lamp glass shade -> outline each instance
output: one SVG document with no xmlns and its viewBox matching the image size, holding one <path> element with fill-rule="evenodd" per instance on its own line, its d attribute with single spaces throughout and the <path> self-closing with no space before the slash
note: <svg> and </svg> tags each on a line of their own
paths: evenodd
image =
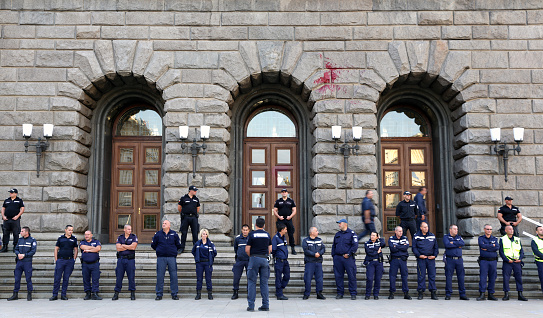
<svg viewBox="0 0 543 318">
<path fill-rule="evenodd" d="M 358 126 L 356 126 L 352 128 L 353 138 L 356 141 L 361 140 L 362 132 L 362 127 Z"/>
<path fill-rule="evenodd" d="M 341 126 L 332 126 L 332 138 L 335 139 L 339 139 L 341 136 Z"/>
<path fill-rule="evenodd" d="M 53 133 L 54 124 L 45 124 L 43 125 L 44 133 L 44 137 L 48 137 L 46 138 L 52 137 Z"/>
<path fill-rule="evenodd" d="M 208 139 L 209 137 L 210 130 L 210 126 L 207 126 L 203 125 L 200 127 L 201 133 L 201 138 L 204 139 Z"/>
<path fill-rule="evenodd" d="M 32 132 L 33 125 L 31 124 L 23 124 L 23 136 L 26 137 L 30 137 Z"/>
<path fill-rule="evenodd" d="M 179 126 L 179 138 L 182 139 L 187 139 L 188 137 L 188 133 L 189 127 L 187 126 Z"/>
<path fill-rule="evenodd" d="M 501 138 L 501 129 L 499 128 L 491 128 L 490 130 L 491 138 L 492 142 L 499 142 Z"/>
<path fill-rule="evenodd" d="M 524 128 L 513 128 L 514 136 L 514 140 L 518 142 L 524 141 L 523 140 L 524 132 Z"/>
</svg>

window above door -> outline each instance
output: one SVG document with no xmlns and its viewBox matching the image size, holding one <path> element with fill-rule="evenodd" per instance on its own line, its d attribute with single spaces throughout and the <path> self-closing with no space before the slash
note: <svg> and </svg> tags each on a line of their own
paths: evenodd
<svg viewBox="0 0 543 318">
<path fill-rule="evenodd" d="M 429 132 L 429 126 L 427 120 L 419 113 L 407 107 L 400 107 L 387 112 L 382 119 L 380 125 L 380 137 L 430 137 Z"/>
<path fill-rule="evenodd" d="M 256 114 L 251 120 L 247 126 L 246 137 L 296 137 L 296 127 L 292 119 L 280 111 L 274 110 L 267 110 Z"/>
<path fill-rule="evenodd" d="M 142 107 L 136 107 L 130 109 L 120 116 L 116 127 L 115 134 L 117 136 L 162 136 L 162 119 L 156 111 Z"/>
</svg>

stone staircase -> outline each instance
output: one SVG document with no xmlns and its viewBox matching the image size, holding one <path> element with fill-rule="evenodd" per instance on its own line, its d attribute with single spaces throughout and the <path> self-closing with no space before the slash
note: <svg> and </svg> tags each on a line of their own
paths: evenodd
<svg viewBox="0 0 543 318">
<path fill-rule="evenodd" d="M 33 268 L 34 299 L 51 297 L 54 270 L 53 255 L 54 242 L 38 242 L 38 251 L 34 257 Z M 137 251 L 136 263 L 137 298 L 155 298 L 156 256 L 149 244 L 140 244 Z M 218 246 L 218 255 L 215 262 L 213 275 L 214 297 L 230 297 L 232 290 L 232 274 L 231 270 L 234 260 L 232 247 Z M 112 295 L 115 283 L 115 271 L 116 261 L 114 244 L 105 244 L 100 254 L 101 269 L 100 290 L 103 297 L 108 300 Z M 194 297 L 196 282 L 193 256 L 189 253 L 183 253 L 177 258 L 180 293 L 182 298 Z M 303 254 L 300 247 L 297 247 L 298 255 L 289 257 L 291 269 L 291 280 L 284 293 L 289 297 L 302 297 L 304 288 L 303 279 Z M 523 270 L 524 295 L 530 298 L 541 298 L 540 284 L 531 250 L 525 248 L 527 256 Z M 8 298 L 12 293 L 13 283 L 14 255 L 10 247 L 10 252 L 0 254 L 0 298 Z M 464 250 L 464 262 L 466 270 L 466 288 L 470 297 L 478 296 L 478 250 Z M 324 262 L 324 295 L 334 298 L 336 291 L 332 260 L 328 247 Z M 70 280 L 68 297 L 79 298 L 84 297 L 80 260 L 78 260 Z M 443 249 L 440 249 L 437 265 L 437 275 L 436 282 L 439 296 L 443 299 L 445 286 L 444 265 L 442 259 Z M 365 291 L 365 269 L 361 264 L 364 256 L 361 248 L 357 257 L 358 294 L 363 295 Z M 409 276 L 409 285 L 412 295 L 416 295 L 416 262 L 412 254 L 408 260 Z M 389 287 L 388 274 L 389 265 L 385 262 L 385 273 L 382 281 L 381 296 L 387 296 Z M 498 278 L 496 284 L 496 296 L 502 295 L 501 260 L 498 265 Z M 128 283 L 125 277 L 123 284 L 123 292 L 120 296 L 125 299 L 130 295 L 127 291 Z M 274 295 L 274 277 L 273 268 L 270 279 L 270 294 Z M 510 285 L 513 291 L 511 299 L 516 299 L 515 284 L 512 278 Z M 165 285 L 165 295 L 169 294 L 168 274 L 166 274 Z M 454 296 L 458 295 L 456 279 L 453 279 Z M 26 292 L 26 283 L 23 275 L 21 293 Z M 246 297 L 246 290 L 242 287 L 240 291 L 240 298 Z M 240 284 L 245 287 L 246 279 L 244 275 Z M 525 246 L 529 246 L 529 242 L 525 242 Z M 314 296 L 314 282 L 312 293 Z M 387 248 L 384 254 L 388 254 Z"/>
</svg>

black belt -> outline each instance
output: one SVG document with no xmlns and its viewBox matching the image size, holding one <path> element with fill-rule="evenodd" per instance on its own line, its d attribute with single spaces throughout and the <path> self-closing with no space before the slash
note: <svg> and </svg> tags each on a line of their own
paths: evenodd
<svg viewBox="0 0 543 318">
<path fill-rule="evenodd" d="M 183 213 L 183 216 L 195 216 L 198 214 L 187 213 Z"/>
<path fill-rule="evenodd" d="M 490 258 L 492 257 L 479 257 L 480 260 L 489 261 L 497 261 L 498 259 L 498 257 Z"/>
<path fill-rule="evenodd" d="M 73 259 L 73 257 L 57 257 L 57 259 L 68 260 Z"/>
<path fill-rule="evenodd" d="M 451 259 L 462 259 L 462 256 L 457 256 L 459 257 L 455 256 L 446 256 L 446 258 Z"/>
<path fill-rule="evenodd" d="M 401 218 L 401 221 L 410 221 L 415 220 L 415 218 Z"/>
<path fill-rule="evenodd" d="M 252 257 L 265 258 L 269 257 L 267 255 L 263 254 L 254 254 L 252 255 L 250 256 Z"/>
<path fill-rule="evenodd" d="M 199 262 L 207 262 L 210 260 L 208 259 L 200 259 Z"/>
<path fill-rule="evenodd" d="M 280 261 L 283 262 L 288 260 L 286 259 L 282 259 L 276 258 L 276 261 Z"/>
<path fill-rule="evenodd" d="M 90 265 L 90 264 L 94 264 L 100 261 L 99 260 L 98 258 L 97 260 L 90 262 L 86 262 L 88 261 L 81 260 L 82 263 Z"/>
<path fill-rule="evenodd" d="M 377 258 L 373 259 L 367 259 L 366 261 L 370 262 L 373 261 L 379 261 L 379 259 Z"/>
<path fill-rule="evenodd" d="M 135 259 L 135 254 L 131 254 L 133 255 L 120 255 L 116 258 L 121 259 L 127 259 L 132 260 L 130 259 Z"/>
</svg>

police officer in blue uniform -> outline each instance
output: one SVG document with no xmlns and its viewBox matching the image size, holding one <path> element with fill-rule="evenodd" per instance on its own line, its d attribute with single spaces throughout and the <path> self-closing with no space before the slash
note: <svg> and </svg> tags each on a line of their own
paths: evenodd
<svg viewBox="0 0 543 318">
<path fill-rule="evenodd" d="M 186 241 L 189 225 L 192 233 L 193 246 L 198 240 L 199 228 L 198 217 L 199 219 L 200 204 L 199 200 L 196 195 L 198 188 L 192 185 L 190 185 L 188 194 L 187 194 L 180 198 L 178 205 L 178 210 L 181 215 L 181 224 L 180 228 L 181 236 L 181 249 L 180 253 L 183 253 L 186 245 Z"/>
<path fill-rule="evenodd" d="M 269 311 L 269 292 L 268 281 L 270 272 L 268 258 L 272 251 L 272 241 L 270 235 L 264 230 L 265 220 L 259 217 L 255 222 L 255 230 L 249 233 L 247 244 L 245 249 L 250 258 L 247 272 L 248 280 L 248 304 L 247 311 L 253 312 L 255 303 L 256 293 L 256 281 L 258 276 L 260 276 L 260 289 L 262 300 L 262 306 L 257 309 L 260 311 Z"/>
<path fill-rule="evenodd" d="M 132 230 L 131 225 L 126 224 L 124 227 L 124 233 L 119 236 L 116 241 L 117 259 L 117 263 L 115 271 L 116 275 L 116 282 L 114 290 L 114 295 L 111 300 L 117 300 L 122 288 L 122 283 L 125 272 L 128 279 L 129 285 L 128 289 L 131 293 L 131 300 L 135 300 L 135 292 L 136 288 L 135 279 L 135 250 L 138 244 L 138 239 L 136 235 L 131 233 Z"/>
<path fill-rule="evenodd" d="M 419 191 L 415 196 L 413 200 L 417 205 L 419 210 L 419 214 L 417 215 L 416 222 L 417 229 L 420 229 L 420 226 L 422 222 L 427 222 L 425 223 L 429 224 L 428 217 L 428 212 L 426 206 L 426 201 L 425 196 L 427 193 L 427 187 L 424 186 L 419 188 Z"/>
<path fill-rule="evenodd" d="M 419 230 L 415 235 L 412 246 L 413 253 L 417 259 L 417 263 L 418 299 L 422 301 L 426 285 L 425 279 L 427 272 L 428 278 L 428 288 L 431 293 L 431 299 L 437 300 L 435 279 L 436 275 L 436 271 L 435 260 L 439 252 L 437 240 L 433 233 L 429 232 L 428 225 L 426 222 L 422 222 Z"/>
<path fill-rule="evenodd" d="M 492 233 L 493 227 L 487 223 L 484 227 L 484 235 L 478 237 L 478 242 L 480 253 L 478 260 L 480 267 L 480 273 L 479 290 L 480 296 L 475 300 L 480 301 L 485 300 L 485 292 L 487 289 L 487 276 L 488 278 L 488 299 L 494 301 L 499 300 L 494 296 L 495 290 L 495 281 L 497 277 L 497 263 L 498 257 L 497 253 L 499 249 L 499 239 L 491 235 Z"/>
<path fill-rule="evenodd" d="M 416 227 L 416 223 L 415 219 L 420 213 L 417 205 L 411 198 L 411 193 L 408 191 L 404 191 L 403 196 L 404 200 L 400 201 L 397 206 L 395 215 L 400 218 L 401 221 L 400 226 L 402 227 L 404 235 L 407 235 L 407 230 L 409 230 L 412 237 L 414 237 L 414 234 L 417 232 Z"/>
<path fill-rule="evenodd" d="M 363 265 L 366 266 L 366 287 L 365 300 L 369 300 L 372 293 L 372 286 L 373 288 L 373 295 L 375 300 L 379 300 L 379 295 L 382 277 L 384 272 L 383 262 L 384 260 L 382 250 L 386 245 L 385 240 L 379 237 L 379 235 L 376 231 L 370 232 L 370 239 L 366 242 L 364 244 L 366 255 Z"/>
<path fill-rule="evenodd" d="M 172 300 L 179 300 L 178 293 L 178 286 L 177 265 L 176 258 L 178 253 L 181 249 L 180 240 L 178 235 L 175 231 L 171 230 L 171 223 L 167 220 L 162 221 L 162 230 L 156 232 L 152 239 L 151 248 L 156 251 L 157 261 L 156 269 L 157 273 L 156 290 L 156 296 L 155 300 L 160 301 L 163 296 L 164 279 L 167 266 L 170 277 L 170 289 Z"/>
<path fill-rule="evenodd" d="M 540 281 L 541 285 L 541 289 L 543 292 L 543 226 L 537 226 L 536 229 L 537 237 L 536 237 L 532 240 L 531 245 L 532 251 L 534 255 L 535 261 L 538 270 L 538 274 Z"/>
<path fill-rule="evenodd" d="M 272 254 L 274 257 L 274 264 L 275 280 L 276 296 L 278 300 L 289 300 L 285 295 L 284 297 L 283 291 L 286 287 L 290 279 L 290 268 L 288 260 L 288 252 L 287 243 L 285 237 L 286 232 L 287 234 L 287 229 L 286 225 L 282 223 L 277 223 L 277 233 L 272 239 Z"/>
<path fill-rule="evenodd" d="M 18 190 L 14 188 L 7 191 L 10 193 L 10 197 L 5 200 L 4 201 L 1 211 L 3 222 L 3 235 L 2 242 L 3 240 L 2 248 L 0 252 L 7 252 L 8 248 L 10 233 L 14 234 L 13 235 L 13 243 L 14 247 L 17 246 L 17 242 L 19 238 L 19 234 L 21 230 L 20 223 L 20 219 L 25 209 L 24 204 L 22 199 L 18 197 Z"/>
<path fill-rule="evenodd" d="M 78 249 L 77 238 L 72 235 L 73 231 L 73 226 L 68 224 L 65 228 L 65 234 L 59 237 L 57 240 L 54 252 L 55 263 L 56 261 L 54 276 L 54 285 L 52 294 L 52 297 L 48 300 L 53 301 L 58 299 L 58 292 L 60 288 L 61 277 L 63 281 L 61 295 L 61 300 L 68 300 L 67 294 L 66 295 L 70 277 L 73 271 L 76 257 L 77 259 Z"/>
<path fill-rule="evenodd" d="M 316 284 L 316 291 L 317 299 L 326 300 L 322 293 L 323 289 L 323 268 L 322 270 L 323 255 L 326 249 L 322 239 L 318 237 L 319 233 L 317 227 L 311 227 L 309 230 L 309 236 L 305 238 L 302 243 L 302 247 L 304 252 L 304 262 L 305 266 L 304 273 L 304 279 L 305 287 L 303 299 L 306 300 L 309 298 L 311 287 L 311 281 L 314 275 Z"/>
<path fill-rule="evenodd" d="M 523 263 L 522 259 L 525 257 L 520 238 L 514 235 L 514 227 L 510 225 L 505 226 L 506 235 L 501 238 L 499 253 L 503 261 L 502 269 L 504 297 L 501 299 L 505 301 L 509 299 L 509 282 L 512 271 L 514 274 L 515 281 L 518 294 L 518 300 L 523 301 L 528 301 L 523 295 L 522 269 Z"/>
<path fill-rule="evenodd" d="M 297 212 L 296 205 L 293 199 L 288 196 L 288 190 L 284 188 L 281 191 L 281 197 L 275 201 L 273 212 L 277 219 L 277 226 L 281 223 L 286 226 L 289 238 L 289 243 L 291 247 L 291 251 L 293 255 L 296 255 L 294 234 L 295 230 L 292 219 L 293 219 Z"/>
<path fill-rule="evenodd" d="M 394 299 L 394 294 L 396 290 L 396 280 L 399 269 L 400 271 L 402 282 L 402 290 L 404 293 L 404 299 L 412 300 L 409 294 L 407 260 L 409 255 L 408 251 L 409 245 L 409 241 L 406 236 L 403 236 L 403 230 L 401 226 L 397 226 L 395 229 L 395 235 L 391 236 L 388 241 L 388 245 L 390 250 L 390 261 L 389 276 L 390 286 L 388 299 Z"/>
<path fill-rule="evenodd" d="M 339 231 L 335 234 L 332 247 L 333 265 L 334 273 L 337 289 L 337 294 L 336 299 L 342 299 L 344 294 L 344 273 L 347 271 L 349 292 L 352 300 L 356 299 L 357 292 L 356 267 L 355 257 L 358 247 L 358 238 L 356 233 L 352 230 L 348 228 L 348 223 L 346 219 L 342 219 L 336 222 L 339 224 Z"/>
<path fill-rule="evenodd" d="M 25 274 L 27 285 L 27 301 L 31 301 L 33 288 L 31 277 L 32 277 L 32 260 L 37 248 L 37 243 L 35 239 L 30 236 L 30 231 L 29 227 L 23 227 L 21 230 L 21 236 L 18 241 L 17 245 L 14 250 L 16 257 L 16 266 L 14 272 L 15 281 L 14 285 L 13 294 L 7 301 L 18 300 L 18 293 L 20 289 L 20 284 L 23 270 Z"/>
<path fill-rule="evenodd" d="M 375 215 L 376 217 L 375 207 L 372 201 L 374 194 L 373 190 L 367 190 L 364 198 L 361 204 L 362 212 L 362 222 L 364 225 L 364 230 L 357 236 L 361 240 L 365 236 L 372 232 L 376 232 L 374 221 Z"/>
<path fill-rule="evenodd" d="M 466 295 L 465 285 L 464 284 L 465 272 L 462 255 L 462 247 L 465 246 L 465 243 L 460 235 L 458 235 L 458 227 L 453 224 L 449 227 L 449 234 L 444 235 L 443 242 L 446 250 L 444 259 L 445 261 L 446 288 L 445 289 L 446 295 L 445 300 L 450 300 L 452 292 L 452 277 L 455 269 L 457 276 L 460 300 L 470 300 Z"/>
<path fill-rule="evenodd" d="M 201 292 L 204 272 L 205 272 L 206 286 L 209 301 L 213 299 L 212 292 L 212 275 L 214 258 L 216 257 L 217 253 L 215 246 L 209 237 L 209 231 L 203 228 L 200 232 L 201 239 L 193 246 L 192 253 L 195 259 L 196 266 L 197 286 L 197 293 L 195 300 L 201 299 Z"/>
<path fill-rule="evenodd" d="M 233 300 L 238 299 L 239 283 L 244 270 L 247 271 L 249 259 L 249 257 L 245 251 L 245 246 L 247 245 L 248 235 L 250 231 L 249 225 L 245 224 L 242 227 L 241 234 L 236 237 L 234 243 L 235 263 L 232 268 L 233 276 L 233 296 L 230 298 Z"/>
<path fill-rule="evenodd" d="M 86 231 L 84 234 L 85 239 L 80 242 L 81 256 L 82 272 L 85 295 L 84 300 L 102 300 L 98 293 L 99 293 L 100 266 L 99 259 L 100 261 L 99 253 L 101 250 L 101 244 L 98 240 L 94 239 L 91 231 Z M 91 277 L 92 279 L 92 285 L 91 282 Z"/>
</svg>

